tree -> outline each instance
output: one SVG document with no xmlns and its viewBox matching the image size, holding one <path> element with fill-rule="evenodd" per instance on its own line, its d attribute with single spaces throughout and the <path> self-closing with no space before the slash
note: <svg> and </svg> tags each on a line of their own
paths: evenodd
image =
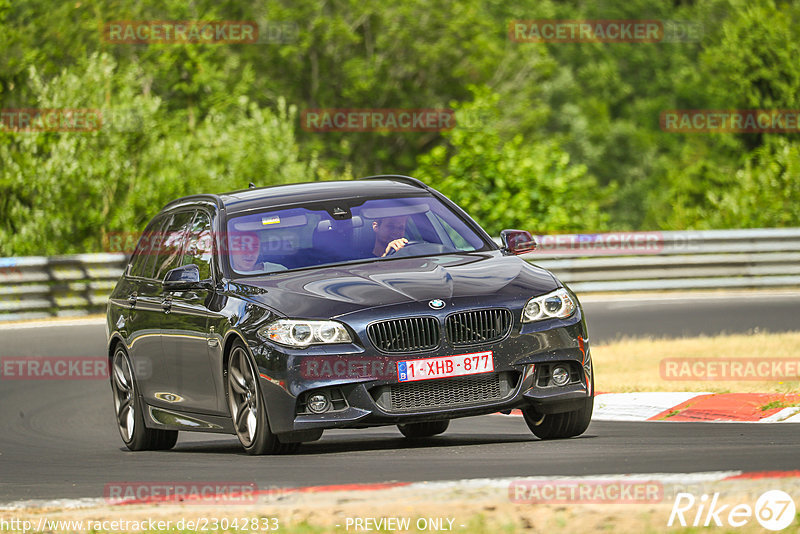
<svg viewBox="0 0 800 534">
<path fill-rule="evenodd" d="M 529 142 L 520 134 L 502 139 L 490 119 L 477 131 L 458 126 L 445 135 L 450 147 L 440 146 L 421 156 L 415 175 L 431 184 L 464 208 L 492 235 L 499 235 L 500 230 L 511 227 L 539 233 L 605 229 L 606 222 L 599 208 L 606 195 L 588 174 L 585 166 L 570 164 L 569 156 L 555 142 L 547 141 Z M 491 117 L 500 96 L 479 89 L 474 103 L 457 107 L 457 115 Z"/>
<path fill-rule="evenodd" d="M 0 255 L 52 254 L 101 250 L 104 236 L 112 232 L 137 232 L 167 201 L 189 194 L 244 189 L 251 180 L 261 185 L 314 180 L 316 164 L 300 162 L 294 136 L 295 109 L 281 101 L 275 111 L 259 107 L 245 95 L 233 95 L 215 104 L 193 129 L 185 113 L 168 112 L 160 99 L 145 90 L 150 80 L 135 64 L 120 69 L 109 55 L 95 53 L 76 68 L 67 69 L 50 81 L 44 80 L 35 68 L 30 70 L 30 86 L 39 108 L 100 109 L 104 120 L 98 130 L 85 132 L 1 132 L 0 158 L 4 163 L 0 173 L 3 202 L 0 214 Z"/>
</svg>

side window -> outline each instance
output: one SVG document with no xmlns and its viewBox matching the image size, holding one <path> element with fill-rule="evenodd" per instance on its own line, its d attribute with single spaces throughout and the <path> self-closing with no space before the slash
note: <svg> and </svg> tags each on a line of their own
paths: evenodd
<svg viewBox="0 0 800 534">
<path fill-rule="evenodd" d="M 476 249 L 470 245 L 449 223 L 435 214 L 431 214 L 435 221 L 439 223 L 446 233 L 453 245 L 458 249 L 462 251 L 468 251 Z"/>
<path fill-rule="evenodd" d="M 168 215 L 160 215 L 155 218 L 147 227 L 143 233 L 132 256 L 128 273 L 129 276 L 136 277 L 151 278 L 154 261 L 154 257 L 158 251 L 161 235 L 161 229 L 168 220 Z"/>
<path fill-rule="evenodd" d="M 162 280 L 168 271 L 179 266 L 179 263 L 182 258 L 183 246 L 188 228 L 194 216 L 195 211 L 184 211 L 173 214 L 169 223 L 163 228 L 163 240 L 156 256 L 155 269 L 155 280 Z"/>
<path fill-rule="evenodd" d="M 409 239 L 430 243 L 441 244 L 443 243 L 434 226 L 425 214 L 415 214 L 410 217 L 407 226 L 407 232 L 414 237 Z"/>
<path fill-rule="evenodd" d="M 212 274 L 211 266 L 212 258 L 212 236 L 211 221 L 209 215 L 205 212 L 201 210 L 196 215 L 189 228 L 183 255 L 180 265 L 193 264 L 197 265 L 200 273 L 200 280 L 211 278 Z"/>
</svg>

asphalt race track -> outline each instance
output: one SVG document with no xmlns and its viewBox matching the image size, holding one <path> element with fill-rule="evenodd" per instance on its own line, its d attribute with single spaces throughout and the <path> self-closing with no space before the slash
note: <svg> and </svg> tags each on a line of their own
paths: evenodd
<svg viewBox="0 0 800 534">
<path fill-rule="evenodd" d="M 391 481 L 447 480 L 473 478 L 735 470 L 752 471 L 798 470 L 797 445 L 800 440 L 800 424 L 646 423 L 593 422 L 586 434 L 576 439 L 546 442 L 535 439 L 519 417 L 494 415 L 453 421 L 447 434 L 415 442 L 404 439 L 395 428 L 327 431 L 320 441 L 303 446 L 295 457 L 249 457 L 241 450 L 235 437 L 182 433 L 174 451 L 130 453 L 122 445 L 113 418 L 110 388 L 106 380 L 0 381 L 0 503 L 29 499 L 102 498 L 105 484 L 137 481 L 160 482 L 254 482 L 261 488 Z M 622 336 L 744 332 L 757 328 L 770 331 L 797 330 L 800 313 L 800 296 L 759 296 L 676 300 L 589 302 L 585 305 L 594 342 Z M 0 327 L 0 357 L 41 356 L 104 356 L 105 328 L 97 324 L 36 327 Z"/>
<path fill-rule="evenodd" d="M 582 300 L 586 315 L 591 342 L 607 342 L 622 337 L 674 337 L 742 333 L 747 333 L 756 330 L 771 332 L 800 331 L 800 293 L 743 292 L 737 293 L 704 294 L 693 296 L 677 296 L 661 295 L 642 298 L 593 296 Z"/>
</svg>

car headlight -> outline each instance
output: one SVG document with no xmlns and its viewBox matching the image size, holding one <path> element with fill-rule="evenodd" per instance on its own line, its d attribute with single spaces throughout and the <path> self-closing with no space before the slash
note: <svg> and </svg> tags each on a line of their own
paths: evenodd
<svg viewBox="0 0 800 534">
<path fill-rule="evenodd" d="M 561 288 L 550 293 L 530 299 L 524 308 L 522 314 L 522 322 L 525 323 L 554 318 L 566 318 L 572 315 L 577 307 L 575 302 L 565 288 Z"/>
<path fill-rule="evenodd" d="M 293 347 L 306 347 L 312 344 L 346 343 L 353 341 L 343 324 L 333 321 L 321 321 L 286 319 L 280 319 L 269 324 L 259 330 L 261 336 L 277 343 Z"/>
</svg>

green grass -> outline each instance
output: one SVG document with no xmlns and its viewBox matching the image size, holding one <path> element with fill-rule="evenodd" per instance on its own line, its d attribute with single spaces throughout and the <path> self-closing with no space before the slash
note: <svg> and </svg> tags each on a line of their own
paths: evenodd
<svg viewBox="0 0 800 534">
<path fill-rule="evenodd" d="M 795 402 L 791 403 L 783 400 L 776 400 L 768 403 L 760 407 L 760 411 L 766 411 L 777 408 L 784 409 L 782 408 L 795 407 L 800 406 L 800 403 Z"/>
</svg>

